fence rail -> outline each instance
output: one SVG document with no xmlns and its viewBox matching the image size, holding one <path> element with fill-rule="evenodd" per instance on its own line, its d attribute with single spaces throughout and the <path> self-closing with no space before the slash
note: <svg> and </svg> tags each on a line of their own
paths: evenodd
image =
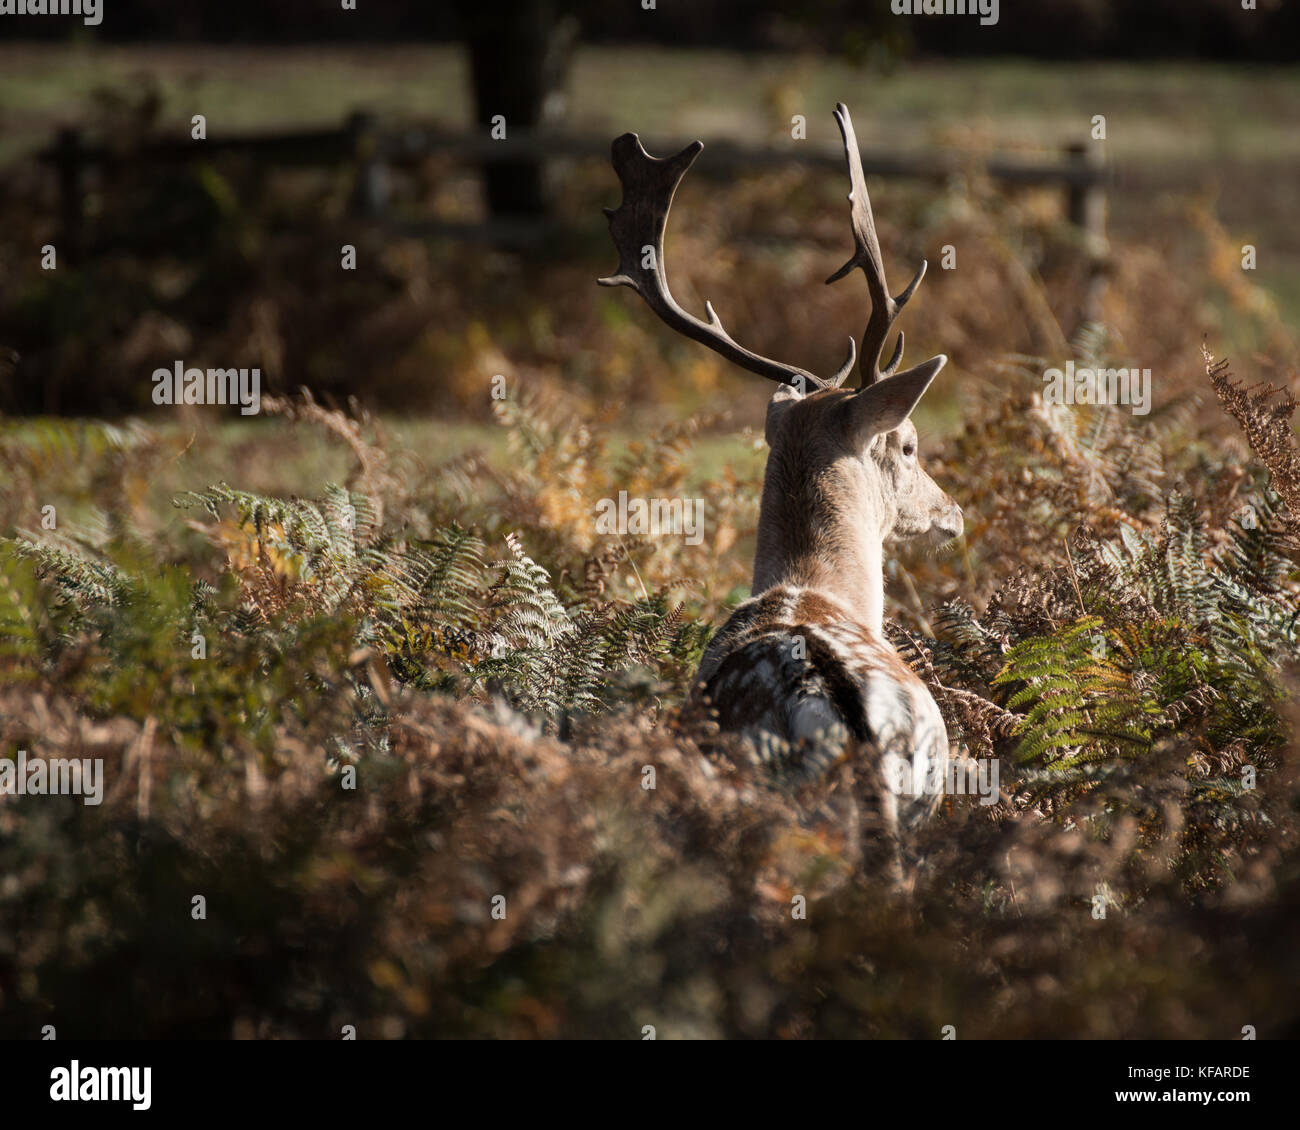
<svg viewBox="0 0 1300 1130">
<path fill-rule="evenodd" d="M 358 173 L 352 204 L 355 214 L 377 220 L 388 218 L 390 169 L 408 167 L 431 156 L 443 155 L 474 164 L 608 157 L 609 141 L 575 134 L 515 131 L 500 141 L 479 133 L 423 128 L 382 130 L 372 115 L 357 111 L 337 129 L 147 142 L 128 150 L 87 143 L 79 129 L 65 129 L 38 157 L 57 171 L 64 240 L 75 245 L 81 241 L 84 218 L 85 170 L 139 162 L 182 163 L 221 153 L 243 153 L 269 164 L 320 166 L 354 164 Z M 1111 174 L 1090 145 L 1073 144 L 1063 147 L 1061 160 L 1021 160 L 998 155 L 976 165 L 992 178 L 1018 185 L 1058 185 L 1064 191 L 1066 216 L 1100 247 L 1105 241 L 1105 196 Z M 701 164 L 697 175 L 713 176 L 739 168 L 776 168 L 794 165 L 843 169 L 843 150 L 818 149 L 806 143 L 781 147 L 757 147 L 721 142 L 709 146 L 709 160 Z M 867 151 L 861 156 L 867 175 L 941 180 L 971 168 L 970 158 L 952 154 L 899 155 Z M 473 238 L 473 225 L 442 225 L 448 234 Z M 648 138 L 648 148 L 656 152 L 676 151 L 674 143 Z M 521 232 L 528 226 L 512 220 L 496 229 Z"/>
</svg>

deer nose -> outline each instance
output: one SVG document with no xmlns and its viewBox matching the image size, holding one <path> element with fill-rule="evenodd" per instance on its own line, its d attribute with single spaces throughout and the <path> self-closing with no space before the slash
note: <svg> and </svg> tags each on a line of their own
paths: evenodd
<svg viewBox="0 0 1300 1130">
<path fill-rule="evenodd" d="M 959 537 L 964 532 L 964 516 L 961 507 L 953 502 L 940 524 L 944 532 L 952 537 Z"/>
</svg>

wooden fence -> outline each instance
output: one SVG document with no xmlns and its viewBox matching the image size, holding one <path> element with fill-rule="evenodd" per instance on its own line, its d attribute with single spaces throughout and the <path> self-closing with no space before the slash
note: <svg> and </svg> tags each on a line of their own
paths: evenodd
<svg viewBox="0 0 1300 1130">
<path fill-rule="evenodd" d="M 272 165 L 327 166 L 349 164 L 357 170 L 351 208 L 356 216 L 375 221 L 390 221 L 390 170 L 410 167 L 431 156 L 448 156 L 475 165 L 504 161 L 608 158 L 609 140 L 567 134 L 512 131 L 508 139 L 494 140 L 484 134 L 420 128 L 383 131 L 369 113 L 355 112 L 338 129 L 149 142 L 124 152 L 109 147 L 88 145 L 81 131 L 66 128 L 38 157 L 57 171 L 62 237 L 70 247 L 81 247 L 84 231 L 86 169 L 94 167 L 110 169 L 125 162 L 185 163 L 232 151 Z M 1108 169 L 1101 163 L 1096 146 L 1071 143 L 1058 161 L 1027 161 L 995 156 L 981 166 L 989 176 L 1014 185 L 1058 185 L 1064 193 L 1065 215 L 1084 232 L 1092 254 L 1104 254 Z M 753 147 L 724 142 L 709 145 L 708 160 L 698 167 L 697 176 L 715 176 L 739 168 L 772 168 L 800 165 L 843 170 L 843 150 L 821 150 L 803 142 L 782 147 Z M 863 170 L 870 175 L 941 180 L 969 168 L 969 159 L 947 154 L 904 156 L 863 152 Z M 429 233 L 469 239 L 502 239 L 509 242 L 546 231 L 547 220 L 528 220 L 461 225 L 431 223 L 423 226 Z M 649 151 L 665 153 L 680 147 L 674 143 L 645 139 Z"/>
</svg>

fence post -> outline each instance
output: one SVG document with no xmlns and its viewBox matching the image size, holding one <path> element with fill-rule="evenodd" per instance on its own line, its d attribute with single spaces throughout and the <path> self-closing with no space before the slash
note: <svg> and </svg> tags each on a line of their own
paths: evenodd
<svg viewBox="0 0 1300 1130">
<path fill-rule="evenodd" d="M 368 218 L 382 217 L 386 211 L 389 194 L 389 174 L 380 146 L 380 141 L 374 115 L 363 110 L 350 114 L 344 129 L 350 137 L 353 157 L 358 167 L 357 178 L 351 203 L 353 214 Z"/>
<path fill-rule="evenodd" d="M 54 161 L 58 177 L 61 238 L 67 253 L 75 255 L 80 252 L 83 234 L 84 202 L 83 188 L 84 148 L 81 131 L 75 128 L 64 128 L 59 131 L 54 149 Z"/>
<path fill-rule="evenodd" d="M 1067 146 L 1065 152 L 1067 166 L 1090 175 L 1067 183 L 1067 213 L 1070 222 L 1081 230 L 1087 264 L 1087 282 L 1075 329 L 1087 322 L 1100 321 L 1109 268 L 1109 243 L 1107 233 L 1107 198 L 1102 176 L 1105 162 L 1096 142 L 1076 142 Z"/>
</svg>

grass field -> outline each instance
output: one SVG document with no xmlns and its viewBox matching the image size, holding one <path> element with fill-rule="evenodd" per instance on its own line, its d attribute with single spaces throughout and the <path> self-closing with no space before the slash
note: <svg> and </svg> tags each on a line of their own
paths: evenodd
<svg viewBox="0 0 1300 1130">
<path fill-rule="evenodd" d="M 588 47 L 579 54 L 572 87 L 571 112 L 574 126 L 600 134 L 637 122 L 639 129 L 777 139 L 788 136 L 790 113 L 814 114 L 841 99 L 861 107 L 859 136 L 865 146 L 913 147 L 945 139 L 957 123 L 999 146 L 1053 146 L 1086 133 L 1092 114 L 1109 115 L 1109 152 L 1117 162 L 1299 160 L 1300 73 L 1286 68 L 1168 63 L 1063 65 L 1022 61 L 913 63 L 887 76 L 818 57 Z M 0 45 L 0 101 L 6 108 L 5 151 L 9 156 L 84 109 L 101 87 L 127 84 L 146 74 L 156 80 L 176 121 L 188 118 L 190 104 L 233 129 L 333 122 L 359 104 L 390 116 L 433 117 L 454 125 L 468 125 L 467 66 L 456 47 L 259 48 Z"/>
<path fill-rule="evenodd" d="M 206 423 L 162 423 L 156 428 L 164 443 L 183 454 L 164 463 L 148 484 L 148 508 L 156 521 L 179 520 L 170 499 L 196 485 L 237 479 L 242 488 L 287 496 L 312 496 L 324 481 L 344 482 L 350 466 L 346 450 L 321 444 L 313 432 L 301 430 L 287 432 L 279 422 L 267 420 L 213 422 L 210 418 Z M 380 417 L 380 426 L 393 441 L 427 468 L 470 452 L 481 453 L 494 467 L 510 467 L 509 432 L 501 426 L 433 416 L 416 417 L 393 414 Z M 721 474 L 728 465 L 747 478 L 760 477 L 764 453 L 749 435 L 720 434 L 701 437 L 693 446 L 686 481 L 690 489 Z M 611 434 L 609 448 L 611 459 L 622 458 L 637 434 L 631 423 Z"/>
</svg>

